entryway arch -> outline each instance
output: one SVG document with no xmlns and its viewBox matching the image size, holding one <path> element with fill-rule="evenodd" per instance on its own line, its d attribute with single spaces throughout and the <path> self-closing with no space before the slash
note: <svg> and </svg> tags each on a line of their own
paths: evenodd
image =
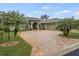
<svg viewBox="0 0 79 59">
<path fill-rule="evenodd" d="M 33 29 L 36 30 L 38 29 L 38 23 L 37 22 L 33 22 Z"/>
</svg>

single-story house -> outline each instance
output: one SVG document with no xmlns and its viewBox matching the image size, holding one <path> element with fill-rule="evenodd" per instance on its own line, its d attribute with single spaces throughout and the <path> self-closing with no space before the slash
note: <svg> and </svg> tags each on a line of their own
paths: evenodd
<svg viewBox="0 0 79 59">
<path fill-rule="evenodd" d="M 59 19 L 57 18 L 50 19 L 46 20 L 42 20 L 38 18 L 26 17 L 26 19 L 28 22 L 28 29 L 31 30 L 51 30 L 56 29 L 57 24 L 59 21 Z"/>
</svg>

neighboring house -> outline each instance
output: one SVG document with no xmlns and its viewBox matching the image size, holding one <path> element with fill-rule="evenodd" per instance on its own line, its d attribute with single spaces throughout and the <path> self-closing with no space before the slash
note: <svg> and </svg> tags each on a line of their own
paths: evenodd
<svg viewBox="0 0 79 59">
<path fill-rule="evenodd" d="M 28 22 L 28 29 L 31 30 L 49 30 L 56 29 L 57 24 L 59 21 L 59 19 L 57 18 L 45 20 L 42 20 L 38 18 L 26 17 L 26 19 Z"/>
</svg>

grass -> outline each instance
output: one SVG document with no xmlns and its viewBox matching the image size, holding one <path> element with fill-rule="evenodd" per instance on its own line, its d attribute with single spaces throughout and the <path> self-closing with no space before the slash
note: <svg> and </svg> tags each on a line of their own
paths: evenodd
<svg viewBox="0 0 79 59">
<path fill-rule="evenodd" d="M 6 47 L 0 46 L 0 56 L 29 56 L 31 53 L 32 47 L 27 43 L 19 36 L 17 35 L 15 39 L 13 38 L 12 37 L 13 37 L 13 33 L 11 33 L 11 40 L 12 42 L 14 40 L 19 42 L 17 45 L 13 46 L 8 46 Z M 2 42 L 7 41 L 8 41 L 5 37 L 2 41 Z M 1 40 L 1 39 L 0 38 L 0 40 Z"/>
<path fill-rule="evenodd" d="M 79 39 L 79 31 L 78 30 L 76 31 L 77 30 L 73 31 L 73 30 L 67 35 L 69 36 L 64 36 L 63 34 L 59 34 L 59 36 L 60 36 L 68 38 Z"/>
</svg>

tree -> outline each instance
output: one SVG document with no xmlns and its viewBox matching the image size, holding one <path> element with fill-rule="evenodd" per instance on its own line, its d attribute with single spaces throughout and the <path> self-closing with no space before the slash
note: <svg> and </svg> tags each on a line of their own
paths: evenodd
<svg viewBox="0 0 79 59">
<path fill-rule="evenodd" d="M 73 23 L 73 29 L 79 29 L 79 20 L 74 20 Z"/>
<path fill-rule="evenodd" d="M 23 24 L 24 19 L 25 21 L 24 14 L 20 14 L 19 12 L 13 12 L 14 17 L 15 21 L 15 27 L 14 32 L 14 36 L 16 36 L 19 30 L 19 26 L 22 22 Z"/>
<path fill-rule="evenodd" d="M 0 36 L 2 42 L 4 35 L 3 24 L 1 22 L 0 27 Z"/>
<path fill-rule="evenodd" d="M 65 18 L 64 20 L 60 21 L 58 25 L 58 29 L 63 32 L 64 35 L 67 36 L 72 28 L 72 19 L 70 18 Z"/>
<path fill-rule="evenodd" d="M 10 32 L 10 27 L 12 23 L 11 18 L 12 20 L 11 15 L 9 12 L 2 12 L 3 20 L 3 26 L 4 28 L 3 29 L 5 33 L 6 36 L 7 34 L 7 38 L 10 43 L 10 34 L 11 30 Z"/>
<path fill-rule="evenodd" d="M 46 20 L 50 17 L 49 16 L 45 14 L 46 15 L 42 15 L 41 18 L 42 20 Z"/>
<path fill-rule="evenodd" d="M 7 35 L 9 42 L 10 40 L 10 32 L 14 32 L 14 35 L 15 37 L 19 29 L 19 25 L 22 23 L 23 23 L 24 18 L 24 14 L 21 14 L 17 11 L 18 12 L 14 11 L 9 11 L 7 12 L 1 12 L 0 15 L 2 16 L 3 20 L 3 28 L 4 26 L 3 30 L 6 32 L 4 33 L 7 33 L 8 37 Z M 13 29 L 12 29 L 13 26 L 15 28 Z M 12 27 L 11 27 L 11 26 L 12 26 Z"/>
</svg>

